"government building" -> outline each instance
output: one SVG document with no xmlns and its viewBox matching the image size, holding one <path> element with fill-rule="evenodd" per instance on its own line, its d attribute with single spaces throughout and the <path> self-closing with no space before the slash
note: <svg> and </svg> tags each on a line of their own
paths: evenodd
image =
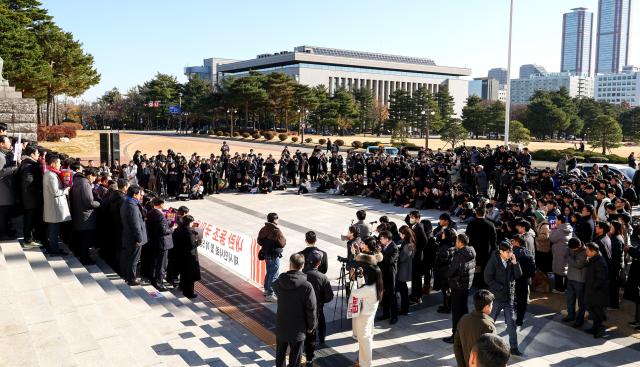
<svg viewBox="0 0 640 367">
<path fill-rule="evenodd" d="M 242 77 L 253 71 L 265 73 L 280 72 L 292 76 L 297 82 L 310 86 L 324 85 L 330 95 L 340 88 L 348 90 L 367 88 L 371 90 L 375 99 L 381 103 L 388 104 L 390 94 L 399 89 L 412 93 L 421 88 L 426 88 L 435 94 L 442 86 L 447 86 L 455 102 L 455 112 L 459 116 L 468 96 L 468 81 L 461 78 L 472 75 L 469 68 L 440 66 L 430 59 L 310 46 L 300 46 L 291 51 L 284 51 L 271 54 L 260 54 L 256 58 L 242 61 L 231 61 L 226 59 L 221 63 L 210 64 L 209 74 L 204 70 L 191 67 L 185 68 L 185 74 L 190 77 L 196 69 L 213 84 L 227 77 Z"/>
</svg>

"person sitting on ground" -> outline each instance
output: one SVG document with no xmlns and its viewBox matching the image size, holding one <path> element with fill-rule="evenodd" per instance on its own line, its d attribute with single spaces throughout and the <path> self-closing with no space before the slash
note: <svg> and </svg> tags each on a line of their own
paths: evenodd
<svg viewBox="0 0 640 367">
<path fill-rule="evenodd" d="M 259 189 L 260 193 L 264 194 L 271 193 L 273 188 L 273 183 L 267 176 L 263 176 L 260 180 L 259 185 Z"/>
</svg>

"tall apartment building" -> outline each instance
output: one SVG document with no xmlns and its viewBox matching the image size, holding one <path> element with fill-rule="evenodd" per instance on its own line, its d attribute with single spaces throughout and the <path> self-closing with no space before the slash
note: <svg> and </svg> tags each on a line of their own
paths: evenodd
<svg viewBox="0 0 640 367">
<path fill-rule="evenodd" d="M 487 77 L 490 78 L 496 79 L 501 86 L 503 86 L 507 84 L 507 78 L 508 80 L 507 71 L 505 68 L 493 68 L 488 71 Z"/>
<path fill-rule="evenodd" d="M 595 73 L 619 73 L 628 63 L 629 39 L 631 8 L 631 0 L 599 0 L 598 17 L 598 23 Z"/>
<path fill-rule="evenodd" d="M 561 72 L 568 72 L 577 74 L 581 74 L 585 73 L 591 75 L 592 34 L 593 30 L 593 13 L 584 8 L 575 8 L 569 13 L 564 13 L 563 18 L 562 47 L 561 62 Z"/>
</svg>

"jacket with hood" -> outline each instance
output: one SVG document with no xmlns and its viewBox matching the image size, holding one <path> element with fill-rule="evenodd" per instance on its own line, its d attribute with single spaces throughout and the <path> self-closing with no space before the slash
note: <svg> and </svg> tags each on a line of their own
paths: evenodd
<svg viewBox="0 0 640 367">
<path fill-rule="evenodd" d="M 573 230 L 569 223 L 562 223 L 557 226 L 556 229 L 552 230 L 549 235 L 549 242 L 550 240 L 553 259 L 552 266 L 552 271 L 556 274 L 563 275 L 567 275 L 568 259 L 568 241 L 572 238 Z"/>
<path fill-rule="evenodd" d="M 475 271 L 476 263 L 475 259 L 476 255 L 474 248 L 469 246 L 465 246 L 454 251 L 452 262 L 448 270 L 447 275 L 450 289 L 455 290 L 466 290 L 470 289 L 473 281 Z"/>
<path fill-rule="evenodd" d="M 276 336 L 278 340 L 282 342 L 293 343 L 299 342 L 305 339 L 306 332 L 314 330 L 317 325 L 317 306 L 315 294 L 313 286 L 307 281 L 307 277 L 303 272 L 291 270 L 280 275 L 277 280 L 273 283 L 272 287 L 278 299 L 278 303 L 276 321 Z"/>
<path fill-rule="evenodd" d="M 257 242 L 261 247 L 267 257 L 278 257 L 281 255 L 282 251 L 286 244 L 286 240 L 282 232 L 276 224 L 272 223 L 265 223 L 264 227 L 260 230 L 258 235 Z"/>
</svg>

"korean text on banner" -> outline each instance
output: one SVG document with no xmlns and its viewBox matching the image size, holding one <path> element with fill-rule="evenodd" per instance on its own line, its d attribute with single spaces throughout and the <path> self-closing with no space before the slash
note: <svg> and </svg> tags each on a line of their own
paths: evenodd
<svg viewBox="0 0 640 367">
<path fill-rule="evenodd" d="M 200 221 L 196 221 L 196 229 L 202 242 L 199 248 L 199 252 L 218 264 L 228 269 L 257 284 L 263 285 L 266 271 L 265 262 L 258 260 L 258 252 L 260 248 L 255 238 L 234 232 L 216 225 Z"/>
</svg>

